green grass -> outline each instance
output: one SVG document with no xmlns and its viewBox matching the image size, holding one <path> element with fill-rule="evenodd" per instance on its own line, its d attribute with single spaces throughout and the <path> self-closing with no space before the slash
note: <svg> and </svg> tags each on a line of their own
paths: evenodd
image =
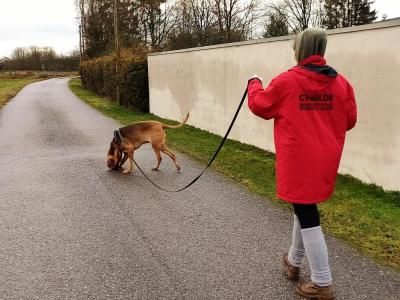
<svg viewBox="0 0 400 300">
<path fill-rule="evenodd" d="M 339 175 L 337 181 L 335 192 L 331 200 L 320 205 L 321 217 L 324 230 L 347 242 L 363 253 L 373 258 L 380 263 L 400 271 L 400 191 L 385 191 L 381 188 L 372 184 L 366 184 L 350 176 Z M 274 154 L 262 150 L 258 148 L 234 141 L 228 140 L 214 163 L 213 168 L 242 184 L 252 191 L 268 199 L 285 207 L 290 207 L 275 197 Z M 221 141 L 221 137 L 190 126 L 185 126 L 181 129 L 168 131 L 168 145 L 190 156 L 203 163 L 207 163 Z M 104 98 L 99 97 L 82 87 L 79 79 L 73 79 L 70 83 L 71 90 L 84 101 L 100 111 L 107 116 L 114 118 L 122 124 L 128 124 L 138 121 L 152 119 L 171 124 L 171 121 L 159 118 L 154 115 L 136 112 L 120 106 Z"/>
<path fill-rule="evenodd" d="M 0 78 L 0 108 L 3 106 L 13 97 L 26 85 L 34 82 L 39 80 L 40 79 L 34 78 L 22 78 L 16 79 L 4 78 Z"/>
</svg>

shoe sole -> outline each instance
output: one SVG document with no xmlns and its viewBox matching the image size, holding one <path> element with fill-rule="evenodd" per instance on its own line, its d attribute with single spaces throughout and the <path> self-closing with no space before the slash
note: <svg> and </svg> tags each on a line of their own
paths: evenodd
<svg viewBox="0 0 400 300">
<path fill-rule="evenodd" d="M 335 300 L 335 297 L 333 296 L 311 296 L 306 294 L 297 287 L 296 289 L 296 293 L 303 297 L 307 299 L 311 299 L 324 300 Z"/>
</svg>

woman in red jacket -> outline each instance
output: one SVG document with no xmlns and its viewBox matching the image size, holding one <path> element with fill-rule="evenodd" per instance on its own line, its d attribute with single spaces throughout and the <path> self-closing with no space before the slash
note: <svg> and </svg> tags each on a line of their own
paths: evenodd
<svg viewBox="0 0 400 300">
<path fill-rule="evenodd" d="M 300 267 L 306 253 L 311 271 L 311 282 L 298 285 L 297 292 L 304 297 L 322 299 L 334 299 L 332 287 L 332 279 L 328 261 L 327 248 L 321 228 L 318 210 L 316 204 L 326 200 L 332 195 L 347 130 L 354 128 L 356 121 L 356 105 L 353 89 L 349 82 L 326 63 L 324 57 L 327 41 L 325 30 L 315 28 L 305 30 L 297 36 L 294 44 L 295 56 L 298 64 L 289 70 L 275 77 L 265 90 L 262 85 L 262 79 L 255 75 L 248 82 L 248 104 L 251 112 L 264 119 L 274 119 L 274 135 L 276 155 L 277 196 L 294 205 L 294 222 L 291 247 L 283 259 L 289 280 L 299 280 Z"/>
</svg>

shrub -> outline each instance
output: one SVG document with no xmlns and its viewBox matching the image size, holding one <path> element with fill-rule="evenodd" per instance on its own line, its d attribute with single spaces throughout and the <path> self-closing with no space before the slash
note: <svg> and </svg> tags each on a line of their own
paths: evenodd
<svg viewBox="0 0 400 300">
<path fill-rule="evenodd" d="M 129 107 L 142 112 L 149 112 L 149 97 L 148 82 L 147 59 L 147 51 L 139 49 L 124 49 L 121 54 L 120 67 L 118 77 L 118 84 L 120 91 L 120 100 L 122 105 Z M 82 62 L 80 66 L 80 72 L 83 86 L 88 89 L 93 91 L 100 95 L 116 100 L 115 56 L 104 56 Z"/>
</svg>

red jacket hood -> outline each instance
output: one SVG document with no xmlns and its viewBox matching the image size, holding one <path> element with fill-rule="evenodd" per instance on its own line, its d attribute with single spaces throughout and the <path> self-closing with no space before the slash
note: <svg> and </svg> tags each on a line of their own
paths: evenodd
<svg viewBox="0 0 400 300">
<path fill-rule="evenodd" d="M 326 61 L 323 56 L 317 55 L 312 55 L 297 64 L 300 66 L 303 66 L 311 64 L 316 65 L 321 65 L 319 66 L 326 65 Z"/>
<path fill-rule="evenodd" d="M 298 73 L 305 75 L 305 76 L 313 78 L 320 81 L 328 81 L 335 80 L 335 77 L 328 76 L 328 75 L 312 71 L 309 69 L 305 67 L 310 65 L 320 67 L 325 67 L 330 68 L 330 67 L 326 65 L 326 61 L 323 56 L 317 55 L 313 55 L 309 57 L 300 62 L 295 66 L 289 70 Z M 332 70 L 335 72 L 333 69 Z"/>
</svg>

